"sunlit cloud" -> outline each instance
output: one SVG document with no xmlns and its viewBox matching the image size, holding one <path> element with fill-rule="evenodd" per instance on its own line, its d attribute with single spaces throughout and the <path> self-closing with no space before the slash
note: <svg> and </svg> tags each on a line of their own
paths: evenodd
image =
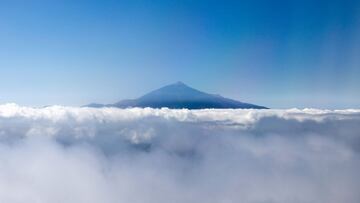
<svg viewBox="0 0 360 203">
<path fill-rule="evenodd" d="M 141 108 L 122 109 L 108 108 L 101 109 L 54 106 L 43 108 L 31 108 L 10 104 L 0 105 L 0 202 L 207 202 L 330 202 L 360 202 L 358 170 L 360 170 L 360 110 L 353 109 L 341 110 L 300 109 L 272 110 L 235 110 L 227 109 L 181 110 Z"/>
</svg>

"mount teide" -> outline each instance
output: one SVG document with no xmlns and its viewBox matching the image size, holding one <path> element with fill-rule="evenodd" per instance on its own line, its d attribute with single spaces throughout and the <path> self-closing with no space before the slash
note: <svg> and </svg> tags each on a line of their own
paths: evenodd
<svg viewBox="0 0 360 203">
<path fill-rule="evenodd" d="M 141 107 L 161 108 L 164 107 L 176 109 L 180 109 L 184 108 L 189 109 L 201 109 L 212 108 L 219 109 L 232 108 L 249 109 L 247 108 L 256 109 L 267 109 L 266 107 L 238 101 L 226 98 L 219 95 L 205 93 L 190 87 L 185 84 L 181 82 L 179 82 L 172 84 L 168 85 L 144 95 L 140 98 L 136 99 L 123 100 L 113 104 L 106 104 L 108 105 L 93 103 L 85 106 L 90 107 L 94 107 L 98 108 L 103 107 L 116 107 L 120 108 Z"/>
</svg>

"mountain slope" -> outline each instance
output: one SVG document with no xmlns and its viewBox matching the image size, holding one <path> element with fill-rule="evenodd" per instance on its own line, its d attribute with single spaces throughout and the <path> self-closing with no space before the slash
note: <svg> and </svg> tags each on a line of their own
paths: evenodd
<svg viewBox="0 0 360 203">
<path fill-rule="evenodd" d="M 261 109 L 265 109 L 266 107 L 245 103 L 230 99 L 217 95 L 205 93 L 190 87 L 181 82 L 176 83 L 172 84 L 153 91 L 137 99 L 129 100 L 123 100 L 118 102 L 114 104 L 106 105 L 97 104 L 93 104 L 87 105 L 91 107 L 96 107 L 109 106 L 122 108 L 135 107 L 145 107 L 160 108 L 165 107 L 177 109 L 182 108 L 193 109 L 216 108 L 246 108 Z"/>
</svg>

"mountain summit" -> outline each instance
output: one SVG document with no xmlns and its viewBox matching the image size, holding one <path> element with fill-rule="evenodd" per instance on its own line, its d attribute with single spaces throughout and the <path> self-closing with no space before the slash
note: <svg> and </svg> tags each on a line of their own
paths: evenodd
<svg viewBox="0 0 360 203">
<path fill-rule="evenodd" d="M 123 100 L 113 104 L 105 105 L 95 103 L 87 105 L 89 107 L 116 107 L 120 108 L 137 107 L 146 107 L 159 108 L 166 107 L 175 109 L 179 109 L 183 108 L 192 109 L 219 108 L 219 109 L 230 108 L 243 108 L 262 109 L 266 109 L 266 107 L 241 102 L 223 97 L 219 95 L 205 93 L 188 86 L 182 82 L 178 82 L 173 84 L 168 85 L 144 95 L 138 99 L 128 100 Z"/>
</svg>

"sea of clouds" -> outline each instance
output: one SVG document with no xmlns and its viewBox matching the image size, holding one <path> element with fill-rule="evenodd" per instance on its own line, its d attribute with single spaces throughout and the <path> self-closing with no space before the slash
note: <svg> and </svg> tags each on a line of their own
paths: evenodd
<svg viewBox="0 0 360 203">
<path fill-rule="evenodd" d="M 108 108 L 101 109 L 54 106 L 43 108 L 22 107 L 15 104 L 0 105 L 0 202 L 28 202 L 61 203 L 65 202 L 88 203 L 120 202 L 127 203 L 200 203 L 239 203 L 360 203 L 360 110 L 353 109 L 343 110 L 294 109 L 280 110 L 181 110 L 141 108 L 122 109 Z"/>
</svg>

